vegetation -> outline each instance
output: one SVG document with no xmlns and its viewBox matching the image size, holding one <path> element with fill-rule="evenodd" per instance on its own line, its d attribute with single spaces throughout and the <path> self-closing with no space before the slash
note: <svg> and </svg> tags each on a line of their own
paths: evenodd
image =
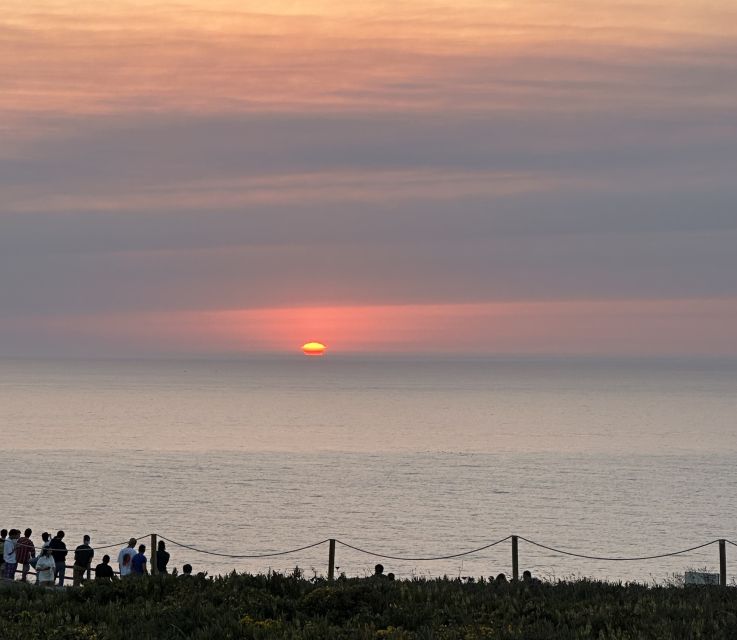
<svg viewBox="0 0 737 640">
<path fill-rule="evenodd" d="M 466 582 L 451 579 L 399 581 L 376 579 L 306 580 L 297 573 L 291 576 L 234 574 L 216 578 L 167 576 L 135 579 L 109 584 L 88 584 L 80 589 L 48 590 L 22 585 L 0 589 L 0 636 L 5 640 L 224 639 L 390 639 L 400 640 L 553 639 L 717 639 L 737 637 L 737 596 L 733 588 L 705 587 L 652 587 L 580 581 L 554 584 L 497 584 L 484 581 Z"/>
</svg>

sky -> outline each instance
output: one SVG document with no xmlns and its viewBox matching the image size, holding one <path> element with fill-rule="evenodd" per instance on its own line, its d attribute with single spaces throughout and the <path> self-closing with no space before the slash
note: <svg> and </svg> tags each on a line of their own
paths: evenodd
<svg viewBox="0 0 737 640">
<path fill-rule="evenodd" d="M 0 356 L 81 356 L 294 353 L 309 339 L 327 343 L 331 353 L 383 353 L 737 356 L 737 5 L 731 0 L 518 0 L 405 0 L 401 3 L 378 0 L 182 0 L 173 4 L 148 0 L 5 0 L 0 18 Z"/>
</svg>

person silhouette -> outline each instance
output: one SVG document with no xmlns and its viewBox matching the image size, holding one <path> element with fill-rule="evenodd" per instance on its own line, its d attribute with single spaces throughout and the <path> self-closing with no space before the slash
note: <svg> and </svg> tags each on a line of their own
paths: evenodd
<svg viewBox="0 0 737 640">
<path fill-rule="evenodd" d="M 49 543 L 49 548 L 56 563 L 56 576 L 59 586 L 63 586 L 64 584 L 66 568 L 66 558 L 68 553 L 66 545 L 63 541 L 65 534 L 64 530 L 59 530 L 54 538 Z"/>
<path fill-rule="evenodd" d="M 109 582 L 115 579 L 115 575 L 113 569 L 110 565 L 110 555 L 104 555 L 101 563 L 96 566 L 95 571 L 95 580 L 102 582 Z"/>
<path fill-rule="evenodd" d="M 158 574 L 168 574 L 167 567 L 170 558 L 170 554 L 166 550 L 165 542 L 161 539 L 158 543 L 156 558 L 157 570 Z"/>
</svg>

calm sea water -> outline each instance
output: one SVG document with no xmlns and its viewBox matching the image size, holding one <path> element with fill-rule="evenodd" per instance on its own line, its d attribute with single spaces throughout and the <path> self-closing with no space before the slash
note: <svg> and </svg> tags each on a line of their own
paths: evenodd
<svg viewBox="0 0 737 640">
<path fill-rule="evenodd" d="M 552 546 L 591 555 L 641 556 L 682 549 L 723 536 L 737 541 L 737 363 L 722 362 L 651 362 L 493 359 L 479 360 L 340 359 L 335 357 L 211 362 L 0 360 L 0 424 L 2 428 L 0 524 L 6 528 L 65 529 L 72 544 L 89 532 L 96 546 L 155 531 L 171 539 L 204 549 L 233 554 L 257 554 L 290 549 L 333 537 L 365 549 L 389 555 L 412 557 L 457 554 L 515 533 Z M 520 542 L 521 567 L 543 576 L 584 575 L 612 579 L 663 580 L 687 568 L 718 568 L 717 545 L 679 557 L 627 563 L 569 558 Z M 328 546 L 268 559 L 233 559 L 205 555 L 169 544 L 173 566 L 188 562 L 208 572 L 286 570 L 298 565 L 309 572 L 326 572 Z M 381 561 L 397 575 L 490 575 L 512 571 L 508 542 L 474 555 L 442 561 Z M 378 559 L 338 545 L 337 565 L 350 576 L 368 574 Z M 728 547 L 730 574 L 737 575 L 737 547 Z"/>
</svg>

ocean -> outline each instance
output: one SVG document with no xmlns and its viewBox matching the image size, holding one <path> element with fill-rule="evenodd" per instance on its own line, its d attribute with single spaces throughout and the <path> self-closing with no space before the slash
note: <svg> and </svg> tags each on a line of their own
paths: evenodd
<svg viewBox="0 0 737 640">
<path fill-rule="evenodd" d="M 286 551 L 336 537 L 336 570 L 350 576 L 371 574 L 377 561 L 399 577 L 512 575 L 510 541 L 470 555 L 438 560 L 383 559 L 343 545 L 403 559 L 457 555 L 515 534 L 556 549 L 597 557 L 651 556 L 688 548 L 722 537 L 737 542 L 737 368 L 734 361 L 493 358 L 464 359 L 323 357 L 300 356 L 216 361 L 99 360 L 0 360 L 0 425 L 2 429 L 0 527 L 32 528 L 37 541 L 42 530 L 64 529 L 71 548 L 88 532 L 97 547 L 154 532 L 193 549 L 167 542 L 172 567 L 188 563 L 212 575 L 232 571 L 291 571 L 297 565 L 308 575 L 327 573 L 328 544 L 285 555 L 256 558 L 230 558 Z M 684 555 L 637 561 L 594 560 L 563 555 L 520 540 L 520 568 L 549 579 L 583 576 L 610 580 L 667 581 L 687 569 L 719 570 L 717 544 Z M 728 546 L 728 575 L 737 577 L 737 547 Z"/>
</svg>

